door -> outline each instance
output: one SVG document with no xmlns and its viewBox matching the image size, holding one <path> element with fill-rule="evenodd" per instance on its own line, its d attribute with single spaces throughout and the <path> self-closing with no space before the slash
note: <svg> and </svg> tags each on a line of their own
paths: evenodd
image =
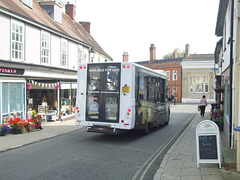
<svg viewBox="0 0 240 180">
<path fill-rule="evenodd" d="M 104 64 L 88 64 L 87 89 L 87 113 L 86 111 L 87 117 L 87 121 L 110 122 L 114 122 L 119 123 L 119 105 L 120 99 L 119 101 L 120 89 L 120 64 L 111 64 L 108 63 Z"/>
</svg>

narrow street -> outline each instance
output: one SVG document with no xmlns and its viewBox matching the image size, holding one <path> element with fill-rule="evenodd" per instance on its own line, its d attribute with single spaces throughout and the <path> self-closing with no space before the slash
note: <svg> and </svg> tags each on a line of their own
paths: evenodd
<svg viewBox="0 0 240 180">
<path fill-rule="evenodd" d="M 172 143 L 170 140 L 177 140 L 173 137 L 177 132 L 181 133 L 180 129 L 184 127 L 185 122 L 193 117 L 196 112 L 196 105 L 172 105 L 171 112 L 171 119 L 169 125 L 152 129 L 146 137 L 133 132 L 117 135 L 111 135 L 87 133 L 84 128 L 64 135 L 49 139 L 43 141 L 0 153 L 0 164 L 1 168 L 0 177 L 8 177 L 8 179 L 19 179 L 19 173 L 22 179 L 104 179 L 115 179 L 119 180 L 126 179 L 153 179 L 153 177 L 159 167 L 161 160 L 168 149 L 171 147 Z"/>
</svg>

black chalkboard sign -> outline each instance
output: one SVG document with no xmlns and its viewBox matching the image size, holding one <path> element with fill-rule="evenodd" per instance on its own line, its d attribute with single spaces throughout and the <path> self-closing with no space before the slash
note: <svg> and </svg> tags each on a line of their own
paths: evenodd
<svg viewBox="0 0 240 180">
<path fill-rule="evenodd" d="M 216 135 L 203 135 L 199 136 L 199 149 L 200 159 L 218 159 L 217 144 L 217 142 Z"/>
</svg>

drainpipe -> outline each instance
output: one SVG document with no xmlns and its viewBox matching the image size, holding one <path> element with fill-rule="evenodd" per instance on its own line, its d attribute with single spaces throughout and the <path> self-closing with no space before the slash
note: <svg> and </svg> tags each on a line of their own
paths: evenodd
<svg viewBox="0 0 240 180">
<path fill-rule="evenodd" d="M 231 15 L 231 28 L 230 41 L 231 39 L 230 44 L 230 56 L 229 77 L 230 78 L 229 81 L 230 86 L 229 95 L 230 100 L 229 101 L 230 105 L 229 120 L 229 143 L 230 141 L 229 146 L 231 148 L 233 148 L 232 135 L 232 123 L 233 125 L 232 121 L 233 117 L 232 108 L 233 107 L 232 102 L 233 104 L 232 95 L 232 87 L 233 81 L 232 83 L 233 79 L 233 44 L 234 40 L 233 39 L 234 23 L 234 0 L 232 0 Z"/>
</svg>

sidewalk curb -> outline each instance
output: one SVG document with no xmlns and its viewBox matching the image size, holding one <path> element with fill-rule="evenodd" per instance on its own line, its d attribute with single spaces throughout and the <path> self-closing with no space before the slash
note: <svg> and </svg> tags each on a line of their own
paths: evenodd
<svg viewBox="0 0 240 180">
<path fill-rule="evenodd" d="M 172 152 L 179 143 L 186 133 L 189 126 L 194 122 L 195 118 L 197 118 L 197 113 L 196 113 L 191 117 L 190 117 L 189 121 L 191 121 L 187 126 L 187 127 L 182 133 L 180 136 L 168 151 L 165 155 L 161 163 L 159 168 L 155 174 L 153 180 L 157 180 L 161 179 L 162 174 L 170 157 Z"/>
</svg>

